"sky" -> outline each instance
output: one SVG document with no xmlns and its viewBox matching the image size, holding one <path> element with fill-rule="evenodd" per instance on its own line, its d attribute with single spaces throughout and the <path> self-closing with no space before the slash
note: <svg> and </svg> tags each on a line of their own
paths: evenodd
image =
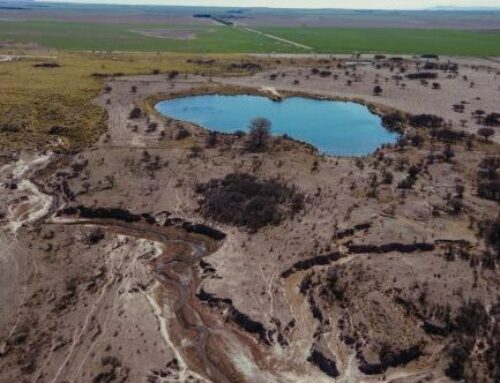
<svg viewBox="0 0 500 383">
<path fill-rule="evenodd" d="M 43 0 L 41 1 L 62 2 L 88 3 L 123 4 L 169 5 L 223 6 L 232 7 L 249 7 L 304 8 L 337 8 L 360 9 L 423 9 L 438 6 L 467 7 L 500 7 L 500 0 L 381 0 L 377 1 L 371 0 L 311 0 L 307 1 L 301 0 Z"/>
</svg>

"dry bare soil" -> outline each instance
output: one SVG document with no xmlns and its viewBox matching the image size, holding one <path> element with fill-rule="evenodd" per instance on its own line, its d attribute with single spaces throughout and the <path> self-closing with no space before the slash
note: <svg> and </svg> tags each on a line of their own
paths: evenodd
<svg viewBox="0 0 500 383">
<path fill-rule="evenodd" d="M 468 382 L 495 382 L 500 378 L 499 201 L 500 155 L 496 122 L 500 86 L 499 64 L 485 60 L 455 60 L 456 68 L 443 59 L 433 68 L 409 58 L 320 58 L 274 57 L 275 66 L 251 76 L 207 76 L 179 73 L 117 77 L 109 81 L 94 103 L 107 112 L 107 130 L 95 145 L 75 153 L 61 150 L 56 141 L 50 151 L 13 151 L 4 145 L 0 159 L 0 224 L 0 381 L 39 382 L 360 382 L 379 381 L 408 382 L 464 380 Z M 297 94 L 319 97 L 351 99 L 367 104 L 404 137 L 396 145 L 384 147 L 363 158 L 340 158 L 321 155 L 311 147 L 284 137 L 270 137 L 259 150 L 249 150 L 250 136 L 213 134 L 194 125 L 157 115 L 153 107 L 156 100 L 183 95 L 215 92 L 264 94 L 276 98 Z M 413 73 L 436 73 L 433 79 L 411 79 Z M 486 127 L 497 134 L 486 138 L 475 133 Z M 382 87 L 382 95 L 372 95 L 376 84 Z"/>
</svg>

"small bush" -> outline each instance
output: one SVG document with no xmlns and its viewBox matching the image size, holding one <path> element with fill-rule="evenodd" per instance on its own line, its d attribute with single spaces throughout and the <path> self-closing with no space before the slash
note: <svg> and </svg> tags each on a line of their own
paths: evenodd
<svg viewBox="0 0 500 383">
<path fill-rule="evenodd" d="M 375 96 L 379 96 L 381 95 L 383 91 L 381 87 L 378 85 L 374 87 L 373 92 Z"/>
<path fill-rule="evenodd" d="M 491 113 L 487 115 L 486 115 L 484 119 L 484 124 L 488 126 L 500 126 L 500 113 Z"/>
<path fill-rule="evenodd" d="M 142 114 L 142 110 L 138 107 L 134 107 L 130 113 L 129 115 L 129 119 L 136 119 L 141 118 Z"/>
<path fill-rule="evenodd" d="M 249 138 L 247 144 L 247 150 L 254 152 L 265 150 L 267 146 L 270 138 L 271 122 L 264 118 L 254 118 L 250 123 L 249 130 L 250 128 Z"/>
<path fill-rule="evenodd" d="M 495 134 L 495 132 L 492 128 L 484 127 L 479 129 L 478 128 L 477 134 L 484 138 L 487 142 L 489 139 L 489 138 Z"/>
<path fill-rule="evenodd" d="M 186 129 L 182 127 L 177 131 L 177 132 L 174 138 L 176 139 L 174 140 L 182 140 L 187 138 L 191 136 L 191 133 Z"/>
<path fill-rule="evenodd" d="M 168 79 L 171 80 L 175 79 L 179 74 L 179 72 L 175 70 L 168 72 Z"/>
</svg>

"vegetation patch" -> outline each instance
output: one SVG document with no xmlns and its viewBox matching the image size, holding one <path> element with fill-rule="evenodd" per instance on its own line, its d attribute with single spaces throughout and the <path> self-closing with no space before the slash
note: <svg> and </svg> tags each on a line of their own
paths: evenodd
<svg viewBox="0 0 500 383">
<path fill-rule="evenodd" d="M 216 179 L 197 185 L 196 192 L 203 197 L 200 201 L 200 210 L 204 216 L 222 223 L 245 227 L 253 231 L 268 225 L 277 225 L 287 216 L 293 216 L 304 208 L 304 195 L 297 191 L 295 187 L 291 187 L 276 179 L 268 180 L 260 180 L 250 174 L 238 173 L 232 173 L 221 179 Z"/>
<path fill-rule="evenodd" d="M 98 95 L 107 79 L 121 75 L 148 74 L 158 71 L 162 73 L 170 73 L 174 72 L 214 74 L 225 73 L 243 73 L 244 69 L 229 66 L 240 61 L 240 56 L 217 57 L 223 65 L 208 65 L 187 60 L 189 55 L 160 54 L 66 53 L 57 51 L 57 62 L 47 61 L 44 57 L 36 58 L 20 56 L 18 60 L 1 63 L 0 80 L 2 90 L 0 94 L 0 144 L 14 148 L 38 147 L 39 149 L 78 150 L 87 147 L 98 139 L 106 129 L 106 112 L 91 102 Z"/>
</svg>

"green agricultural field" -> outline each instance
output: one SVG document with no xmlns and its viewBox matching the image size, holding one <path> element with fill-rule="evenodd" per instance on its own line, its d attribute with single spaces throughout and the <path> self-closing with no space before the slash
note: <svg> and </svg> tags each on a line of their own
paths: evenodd
<svg viewBox="0 0 500 383">
<path fill-rule="evenodd" d="M 336 28 L 262 27 L 258 29 L 269 36 L 239 27 L 197 25 L 183 26 L 176 25 L 76 23 L 41 21 L 0 21 L 0 41 L 33 42 L 45 47 L 74 51 L 171 52 L 224 53 L 340 53 L 367 52 L 409 54 L 431 53 L 446 55 L 475 56 L 500 56 L 500 31 L 441 30 L 373 28 L 368 29 L 356 28 Z M 150 36 L 159 31 L 169 36 L 169 31 L 177 31 L 181 36 L 184 30 L 190 32 L 188 37 L 178 38 Z M 273 39 L 270 35 L 290 41 L 281 41 Z M 311 47 L 306 49 L 291 42 Z"/>
<path fill-rule="evenodd" d="M 10 22 L 0 21 L 0 40 L 8 40 L 25 43 L 33 42 L 45 47 L 74 51 L 112 51 L 135 52 L 185 52 L 208 53 L 238 53 L 261 52 L 290 52 L 291 45 L 264 37 L 252 32 L 224 26 L 178 26 L 139 24 L 121 24 L 75 23 L 40 21 L 20 21 Z M 172 39 L 147 36 L 137 31 L 149 31 L 184 28 L 197 31 L 195 38 L 183 39 Z M 303 50 L 294 47 L 293 52 L 299 52 Z"/>
<path fill-rule="evenodd" d="M 316 53 L 352 53 L 353 51 L 366 52 L 412 54 L 432 53 L 434 54 L 464 56 L 500 56 L 500 31 L 475 31 L 440 29 L 441 30 L 383 29 L 313 28 L 260 28 L 263 32 L 312 47 Z"/>
</svg>

